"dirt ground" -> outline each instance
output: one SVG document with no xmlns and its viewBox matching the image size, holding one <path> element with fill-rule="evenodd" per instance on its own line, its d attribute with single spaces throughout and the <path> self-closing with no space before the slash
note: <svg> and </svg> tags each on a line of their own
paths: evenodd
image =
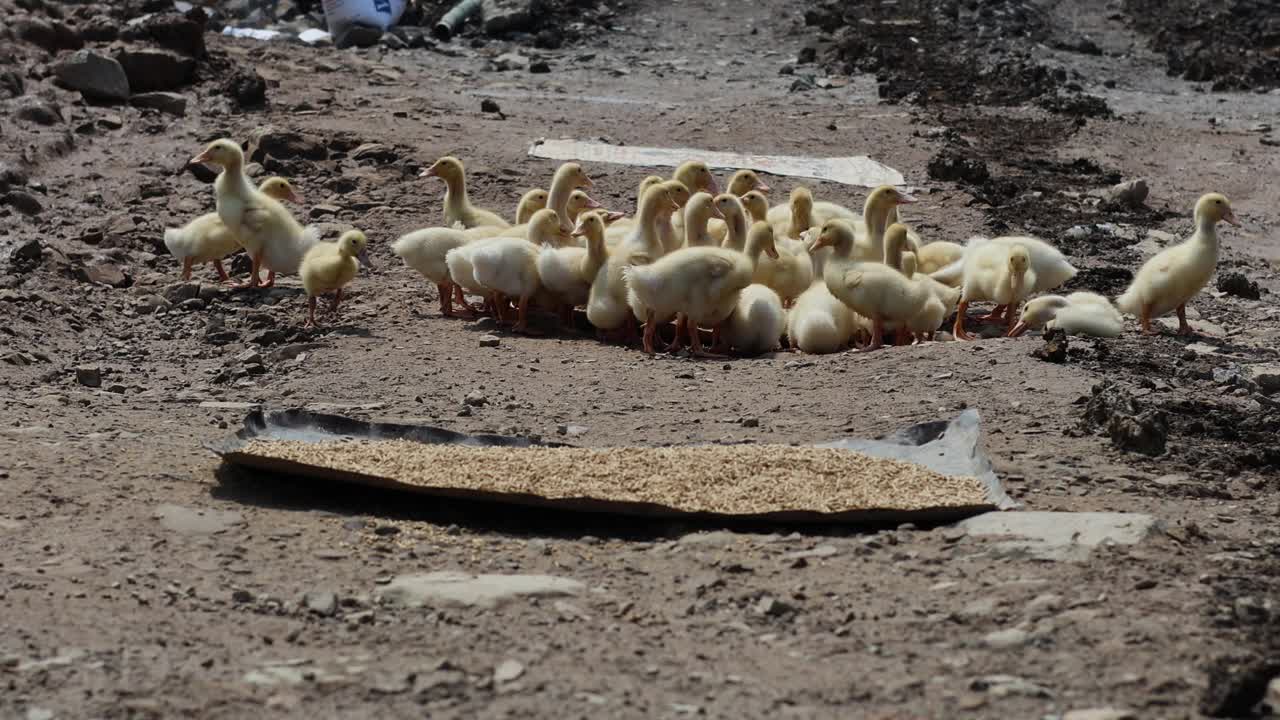
<svg viewBox="0 0 1280 720">
<path fill-rule="evenodd" d="M 1280 665 L 1280 395 L 1276 386 L 1280 233 L 1279 95 L 1262 81 L 1250 92 L 1214 92 L 1179 76 L 1119 3 L 1083 0 L 1037 5 L 1040 27 L 1071 30 L 1004 44 L 1045 91 L 1013 98 L 886 92 L 905 72 L 847 62 L 851 31 L 819 27 L 792 3 L 619 3 L 559 49 L 470 35 L 428 48 L 348 50 L 202 36 L 208 50 L 181 86 L 186 114 L 86 101 L 53 83 L 57 61 L 76 47 L 191 42 L 191 36 L 127 27 L 121 40 L 93 5 L 0 0 L 4 15 L 45 23 L 11 26 L 0 42 L 0 395 L 0 717 L 670 717 L 1075 718 L 1249 716 Z M 927 238 L 961 240 L 975 233 L 1036 232 L 1060 244 L 1084 271 L 1072 286 L 1116 293 L 1148 252 L 1189 231 L 1191 206 L 1203 191 L 1227 193 L 1245 227 L 1224 229 L 1218 277 L 1193 304 L 1198 335 L 1072 340 L 1063 363 L 1034 358 L 1038 337 L 929 344 L 874 353 L 698 361 L 601 344 L 584 336 L 508 336 L 486 323 L 440 318 L 435 291 L 389 252 L 398 234 L 440 222 L 442 188 L 416 173 L 446 152 L 468 161 L 474 201 L 507 209 L 524 189 L 546 183 L 556 164 L 526 156 L 533 139 L 559 136 L 633 144 L 814 155 L 866 154 L 901 171 L 921 200 L 906 217 Z M 539 436 L 590 446 L 724 442 L 802 442 L 868 436 L 977 407 L 999 475 L 1026 510 L 1149 512 L 1161 529 L 1137 545 L 1097 548 L 1085 562 L 1035 560 L 949 528 L 731 528 L 639 523 L 452 504 L 409 508 L 400 497 L 333 491 L 226 471 L 203 445 L 234 433 L 249 407 L 298 407 L 474 431 Z M 305 301 L 295 277 L 266 292 L 221 288 L 208 268 L 183 285 L 161 232 L 213 207 L 212 188 L 183 165 L 205 142 L 225 134 L 243 142 L 265 125 L 291 136 L 289 153 L 262 158 L 263 172 L 287 174 L 306 199 L 296 211 L 331 237 L 351 225 L 368 232 L 375 267 L 358 278 L 338 320 L 318 330 L 303 329 Z M 376 600 L 394 576 L 441 571 L 562 576 L 588 588 L 573 599 L 520 600 L 497 607 L 400 608 Z M 597 200 L 628 211 L 644 168 L 589 165 Z M 972 45 L 962 18 L 921 36 L 939 57 L 1012 58 Z M 1139 178 L 1152 188 L 1143 208 L 1107 209 L 1095 196 L 1115 182 Z M 806 181 L 819 197 L 860 206 L 866 189 Z M 548 73 L 495 69 L 495 57 L 512 51 L 548 64 Z M 906 27 L 886 3 L 866 24 Z M 799 181 L 767 176 L 778 199 Z M 501 345 L 481 348 L 477 338 L 494 331 Z"/>
</svg>

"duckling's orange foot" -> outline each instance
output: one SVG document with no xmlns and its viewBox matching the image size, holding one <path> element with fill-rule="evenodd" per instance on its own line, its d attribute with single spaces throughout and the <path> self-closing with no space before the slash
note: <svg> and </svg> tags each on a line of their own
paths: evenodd
<svg viewBox="0 0 1280 720">
<path fill-rule="evenodd" d="M 992 312 L 987 315 L 976 318 L 977 321 L 984 322 L 996 323 L 1005 321 L 1005 316 L 1009 308 L 1007 305 L 998 305 Z"/>
<path fill-rule="evenodd" d="M 1178 335 L 1183 336 L 1193 336 L 1197 334 L 1195 330 L 1188 324 L 1183 324 L 1185 325 L 1180 326 L 1177 332 Z"/>
</svg>

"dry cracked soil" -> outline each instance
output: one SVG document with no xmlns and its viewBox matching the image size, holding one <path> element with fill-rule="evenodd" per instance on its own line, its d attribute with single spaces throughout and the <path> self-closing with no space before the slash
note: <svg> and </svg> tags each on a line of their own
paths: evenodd
<svg viewBox="0 0 1280 720">
<path fill-rule="evenodd" d="M 1280 652 L 1280 376 L 1277 256 L 1280 209 L 1275 9 L 1241 0 L 1236 16 L 1189 24 L 1145 1 L 837 3 L 557 3 L 537 34 L 431 40 L 414 28 L 365 50 L 227 38 L 161 2 L 106 4 L 0 0 L 0 165 L 0 716 L 13 718 L 486 717 L 1198 718 L 1262 716 Z M 899 169 L 922 200 L 907 217 L 924 236 L 958 241 L 977 233 L 1036 232 L 1060 244 L 1083 271 L 1072 287 L 1117 293 L 1145 255 L 1188 232 L 1195 197 L 1212 189 L 1230 196 L 1244 227 L 1224 229 L 1218 276 L 1192 306 L 1198 336 L 1081 340 L 1034 357 L 1039 337 L 934 343 L 873 353 L 694 361 L 564 335 L 512 336 L 485 323 L 440 318 L 435 290 L 394 258 L 388 245 L 399 233 L 440 222 L 442 189 L 417 171 L 446 152 L 469 162 L 473 200 L 506 208 L 555 167 L 526 153 L 535 138 L 560 136 L 628 144 L 822 156 L 865 154 Z M 1128 540 L 1054 553 L 955 527 L 806 528 L 650 523 L 449 503 L 408 505 L 400 498 L 224 469 L 204 445 L 229 436 L 251 408 L 298 408 L 599 446 L 737 442 L 803 442 L 873 436 L 975 407 L 982 414 L 985 450 L 1023 511 L 1131 513 L 1154 521 Z M 287 174 L 306 198 L 295 210 L 329 237 L 352 225 L 368 232 L 375 266 L 357 279 L 338 319 L 304 329 L 305 299 L 294 277 L 267 292 L 222 288 L 207 267 L 182 284 L 161 232 L 213 207 L 210 179 L 184 163 L 217 136 L 259 140 L 253 172 Z M 136 97 L 112 103 L 110 77 L 94 99 L 60 85 L 64 63 L 81 48 L 120 61 Z M 643 168 L 590 164 L 597 200 L 627 210 Z M 1113 183 L 1141 178 L 1151 187 L 1145 204 L 1120 208 L 1099 199 Z M 812 181 L 817 196 L 859 205 L 866 189 Z M 1176 13 L 1208 12 L 1203 1 L 1181 0 Z M 798 179 L 766 176 L 782 197 Z"/>
</svg>

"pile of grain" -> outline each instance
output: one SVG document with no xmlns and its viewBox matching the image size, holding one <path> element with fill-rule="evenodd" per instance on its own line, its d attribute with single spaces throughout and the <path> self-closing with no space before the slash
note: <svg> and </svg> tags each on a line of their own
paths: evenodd
<svg viewBox="0 0 1280 720">
<path fill-rule="evenodd" d="M 949 477 L 907 462 L 875 458 L 846 450 L 776 445 L 704 446 L 668 448 L 501 448 L 422 444 L 405 440 L 314 443 L 253 440 L 243 452 L 312 466 L 391 479 L 407 485 L 501 493 L 526 493 L 550 499 L 587 498 L 606 501 L 651 503 L 689 512 L 752 514 L 792 510 L 831 513 L 865 509 L 915 510 L 988 504 L 982 483 L 974 477 Z"/>
</svg>

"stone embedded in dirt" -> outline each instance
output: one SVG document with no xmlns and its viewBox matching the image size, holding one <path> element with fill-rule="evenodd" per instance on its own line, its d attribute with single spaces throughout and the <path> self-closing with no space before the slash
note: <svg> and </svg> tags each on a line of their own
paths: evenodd
<svg viewBox="0 0 1280 720">
<path fill-rule="evenodd" d="M 1256 282 L 1252 281 L 1242 273 L 1233 272 L 1219 274 L 1217 282 L 1217 290 L 1241 298 L 1253 300 L 1259 300 L 1261 296 L 1260 288 Z"/>
<path fill-rule="evenodd" d="M 57 107 L 50 102 L 38 97 L 26 96 L 17 100 L 18 106 L 13 115 L 18 119 L 46 126 L 53 126 L 61 123 L 62 119 Z"/>
<path fill-rule="evenodd" d="M 395 149 L 387 145 L 376 143 L 366 143 L 359 146 L 352 151 L 351 157 L 358 162 L 369 161 L 384 163 L 396 161 L 399 156 Z"/>
<path fill-rule="evenodd" d="M 562 436 L 575 437 L 583 435 L 587 433 L 589 428 L 585 426 L 576 424 L 561 424 L 557 426 L 557 433 Z"/>
<path fill-rule="evenodd" d="M 547 61 L 540 60 L 530 63 L 529 68 L 529 72 L 535 74 L 546 74 L 551 72 L 551 67 Z"/>
<path fill-rule="evenodd" d="M 41 203 L 30 193 L 18 190 L 13 190 L 0 197 L 0 205 L 7 205 L 12 207 L 26 215 L 39 215 L 43 210 Z"/>
<path fill-rule="evenodd" d="M 479 391 L 473 391 L 464 396 L 464 403 L 468 406 L 474 407 L 484 405 L 488 403 L 488 399 L 487 396 Z"/>
<path fill-rule="evenodd" d="M 487 113 L 496 113 L 500 114 L 501 110 L 499 105 L 496 101 L 486 98 L 481 100 L 481 111 Z"/>
<path fill-rule="evenodd" d="M 227 79 L 222 83 L 222 92 L 233 100 L 239 109 L 261 107 L 266 102 L 267 86 L 266 81 L 256 70 L 237 67 Z"/>
<path fill-rule="evenodd" d="M 1053 697 L 1052 691 L 1045 687 L 1017 676 L 1005 675 L 991 675 L 973 679 L 970 683 L 969 688 L 974 691 L 983 692 L 998 698 L 1019 696 L 1024 697 L 1049 699 Z"/>
<path fill-rule="evenodd" d="M 545 598 L 575 596 L 585 591 L 585 585 L 578 581 L 561 577 L 541 575 L 499 575 L 493 574 L 475 575 L 448 571 L 396 576 L 389 584 L 378 589 L 375 594 L 384 602 L 411 608 L 428 607 L 475 607 L 489 609 L 520 598 Z"/>
<path fill-rule="evenodd" d="M 513 52 L 508 52 L 500 55 L 493 59 L 491 63 L 492 69 L 499 71 L 520 70 L 528 68 L 530 63 L 529 58 L 519 53 Z"/>
<path fill-rule="evenodd" d="M 986 163 L 979 159 L 965 158 L 951 150 L 943 150 L 929 159 L 927 170 L 930 178 L 942 181 L 957 181 L 976 185 L 985 182 L 990 176 Z"/>
<path fill-rule="evenodd" d="M 312 342 L 304 343 L 291 343 L 268 353 L 267 358 L 269 362 L 276 363 L 293 360 L 305 354 L 328 347 L 326 343 Z"/>
<path fill-rule="evenodd" d="M 754 609 L 757 614 L 770 617 L 780 617 L 795 612 L 796 608 L 785 602 L 768 595 L 764 595 L 756 604 Z"/>
<path fill-rule="evenodd" d="M 480 347 L 498 347 L 501 341 L 500 337 L 492 334 L 487 334 L 479 337 L 478 343 Z"/>
<path fill-rule="evenodd" d="M 322 616 L 332 616 L 336 613 L 338 603 L 335 593 L 324 591 L 311 591 L 304 594 L 302 600 L 302 605 L 312 612 Z"/>
<path fill-rule="evenodd" d="M 154 109 L 175 116 L 185 116 L 188 101 L 185 95 L 173 92 L 150 92 L 134 95 L 130 100 L 131 104 L 137 107 Z"/>
<path fill-rule="evenodd" d="M 180 282 L 169 285 L 165 288 L 162 293 L 167 300 L 173 303 L 179 303 L 198 296 L 201 286 L 199 282 Z"/>
<path fill-rule="evenodd" d="M 122 48 L 116 52 L 114 57 L 124 70 L 133 93 L 140 93 L 173 90 L 190 84 L 193 77 L 196 65 L 195 60 L 173 51 L 153 48 L 138 49 Z"/>
<path fill-rule="evenodd" d="M 1269 599 L 1261 599 L 1250 596 L 1236 597 L 1233 603 L 1233 614 L 1242 625 L 1260 625 L 1268 623 L 1275 614 L 1274 603 Z"/>
<path fill-rule="evenodd" d="M 798 551 L 786 554 L 783 558 L 789 560 L 800 560 L 817 559 L 833 557 L 839 554 L 838 548 L 832 545 L 820 545 L 808 550 Z"/>
<path fill-rule="evenodd" d="M 260 404 L 252 402 L 222 401 L 204 401 L 199 404 L 200 408 L 205 409 L 242 412 L 249 412 L 260 408 Z"/>
<path fill-rule="evenodd" d="M 54 71 L 60 83 L 69 88 L 80 92 L 86 99 L 106 101 L 124 101 L 129 98 L 131 89 L 124 68 L 114 59 L 107 57 L 92 50 L 79 50 L 58 63 Z"/>
<path fill-rule="evenodd" d="M 1087 559 L 1092 549 L 1102 544 L 1131 545 L 1141 542 L 1159 525 L 1153 516 L 1135 513 L 1087 512 L 1082 513 L 1022 511 L 1014 513 L 1002 512 L 989 512 L 962 521 L 956 525 L 972 537 L 1005 536 L 1016 538 L 995 543 L 997 552 L 1019 555 L 1024 554 L 1035 559 L 1083 561 Z"/>
<path fill-rule="evenodd" d="M 499 685 L 512 682 L 516 680 L 524 674 L 525 670 L 525 666 L 518 661 L 512 659 L 508 659 L 499 664 L 495 669 L 493 673 L 493 679 L 494 683 Z"/>
<path fill-rule="evenodd" d="M 1248 380 L 1257 385 L 1263 394 L 1268 395 L 1280 392 L 1280 363 L 1265 363 L 1246 366 L 1245 370 Z"/>
<path fill-rule="evenodd" d="M 1108 380 L 1093 387 L 1092 395 L 1086 405 L 1082 425 L 1086 431 L 1104 430 L 1109 436 L 1113 445 L 1120 449 L 1155 456 L 1165 452 L 1169 428 L 1168 419 L 1162 410 L 1146 410 L 1132 394 Z"/>
<path fill-rule="evenodd" d="M 1059 364 L 1066 362 L 1068 354 L 1069 342 L 1066 332 L 1057 328 L 1046 331 L 1043 335 L 1043 344 L 1032 351 L 1030 355 L 1038 359 Z"/>
<path fill-rule="evenodd" d="M 77 382 L 85 387 L 96 388 L 100 387 L 102 383 L 102 375 L 100 369 L 95 366 L 81 366 L 75 368 L 75 374 Z"/>
<path fill-rule="evenodd" d="M 205 535 L 223 532 L 241 523 L 244 519 L 240 513 L 233 511 L 220 511 L 204 509 L 194 509 L 172 504 L 162 504 L 156 508 L 153 515 L 163 527 L 171 531 L 189 535 Z"/>
<path fill-rule="evenodd" d="M 1061 608 L 1063 604 L 1063 596 L 1051 593 L 1046 593 L 1038 596 L 1028 603 L 1026 607 L 1026 611 L 1028 616 L 1033 619 L 1037 619 L 1057 613 Z"/>
<path fill-rule="evenodd" d="M 1135 209 L 1142 207 L 1149 194 L 1149 188 L 1145 180 L 1137 179 L 1113 186 L 1103 193 L 1103 203 L 1109 207 L 1125 207 Z"/>
<path fill-rule="evenodd" d="M 84 46 L 84 42 L 78 34 L 68 26 L 60 21 L 29 17 L 16 22 L 17 37 L 24 41 L 38 46 L 52 53 L 64 50 L 79 50 Z"/>
<path fill-rule="evenodd" d="M 983 637 L 983 643 L 988 647 L 998 650 L 1004 650 L 1023 647 L 1027 644 L 1029 636 L 1026 631 L 1016 628 L 1009 628 L 989 633 Z"/>
<path fill-rule="evenodd" d="M 396 34 L 388 32 L 383 34 L 380 38 L 380 44 L 384 47 L 390 50 L 400 50 L 407 49 L 409 46 L 407 42 Z"/>
<path fill-rule="evenodd" d="M 162 12 L 149 15 L 137 22 L 127 26 L 122 34 L 125 39 L 136 40 L 149 40 L 166 49 L 176 51 L 194 58 L 202 57 L 206 50 L 203 24 L 181 14 L 173 12 Z"/>
<path fill-rule="evenodd" d="M 492 36 L 497 36 L 513 32 L 526 32 L 532 29 L 536 12 L 534 0 L 482 0 L 481 12 L 484 32 Z"/>
<path fill-rule="evenodd" d="M 1274 658 L 1264 658 L 1249 654 L 1218 656 L 1208 664 L 1208 682 L 1199 706 L 1200 711 L 1209 717 L 1220 718 L 1249 717 L 1266 696 L 1268 686 L 1273 679 L 1280 675 L 1280 661 Z"/>
<path fill-rule="evenodd" d="M 132 281 L 128 274 L 118 266 L 112 263 L 101 260 L 97 260 L 78 267 L 75 272 L 77 278 L 83 282 L 105 285 L 118 288 L 126 287 L 130 285 Z"/>
<path fill-rule="evenodd" d="M 1071 710 L 1062 715 L 1062 720 L 1139 720 L 1139 715 L 1133 711 L 1109 707 L 1105 708 L 1092 708 Z"/>
<path fill-rule="evenodd" d="M 153 314 L 162 309 L 168 309 L 172 304 L 162 296 L 155 294 L 147 294 L 140 298 L 135 306 L 135 311 L 140 315 L 148 315 Z"/>
<path fill-rule="evenodd" d="M 287 160 L 295 158 L 303 158 L 309 160 L 323 160 L 328 158 L 328 151 L 322 139 L 316 136 L 290 130 L 282 130 L 272 126 L 262 126 L 253 131 L 245 148 L 248 159 L 259 163 L 269 156 L 278 160 Z"/>
</svg>

